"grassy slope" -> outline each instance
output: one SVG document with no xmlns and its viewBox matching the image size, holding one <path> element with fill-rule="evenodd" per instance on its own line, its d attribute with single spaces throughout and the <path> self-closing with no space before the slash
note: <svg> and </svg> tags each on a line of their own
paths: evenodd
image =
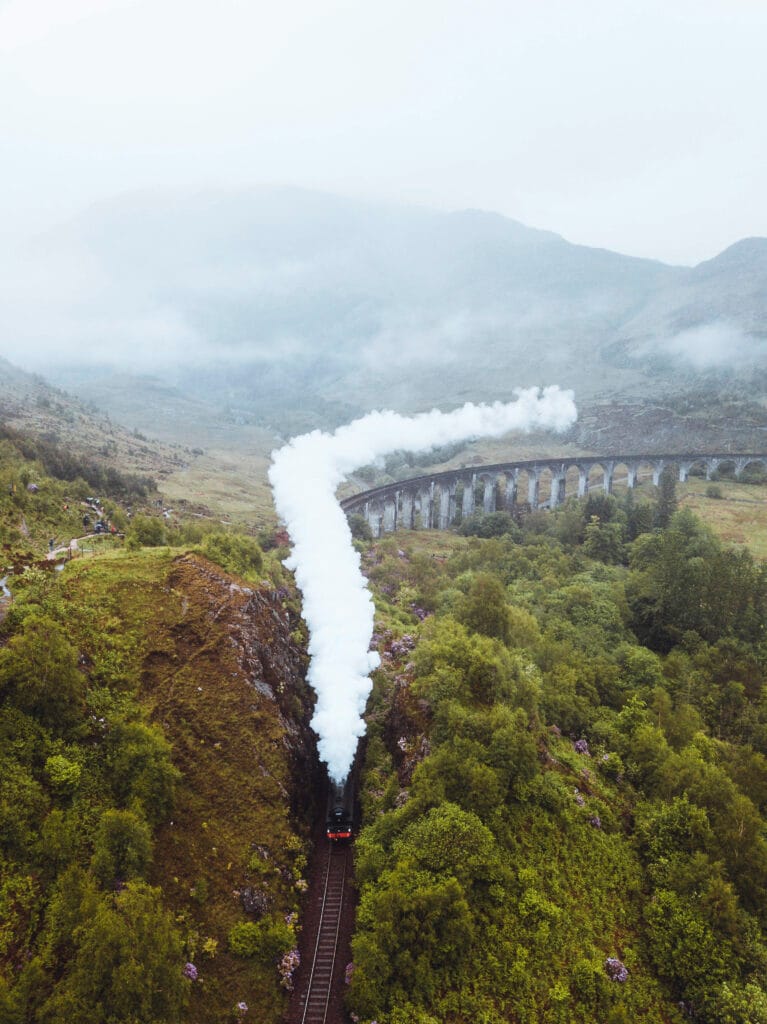
<svg viewBox="0 0 767 1024">
<path fill-rule="evenodd" d="M 200 981 L 193 986 L 189 1022 L 229 1021 L 233 1004 L 241 999 L 262 1008 L 260 1021 L 278 1021 L 283 1001 L 274 965 L 258 965 L 227 953 L 226 935 L 233 924 L 247 919 L 236 894 L 249 885 L 268 891 L 280 916 L 298 908 L 295 877 L 304 843 L 289 809 L 292 786 L 290 748 L 294 743 L 279 705 L 252 688 L 263 668 L 243 644 L 242 627 L 247 595 L 230 587 L 230 578 L 201 558 L 175 558 L 166 550 L 147 550 L 130 556 L 118 553 L 70 564 L 62 579 L 65 619 L 72 639 L 97 668 L 123 678 L 127 687 L 138 687 L 140 699 L 174 745 L 174 761 L 184 774 L 172 822 L 161 827 L 156 839 L 152 881 L 160 885 L 187 938 L 187 955 L 200 967 Z M 299 652 L 290 645 L 287 614 L 265 598 L 252 626 L 261 644 L 273 651 L 273 671 L 278 671 L 279 658 L 296 673 Z M 296 698 L 289 712 L 303 716 L 301 700 Z"/>
<path fill-rule="evenodd" d="M 208 506 L 217 516 L 225 516 L 260 526 L 274 519 L 266 474 L 271 450 L 281 442 L 271 430 L 236 421 L 230 413 L 193 396 L 186 395 L 154 378 L 113 377 L 74 383 L 85 403 L 33 376 L 17 371 L 4 373 L 0 363 L 0 409 L 13 425 L 37 433 L 56 433 L 64 443 L 98 456 L 105 449 L 118 468 L 155 475 L 167 503 L 186 502 Z"/>
<path fill-rule="evenodd" d="M 30 550 L 38 556 L 47 550 L 49 538 L 54 538 L 57 543 L 66 543 L 73 537 L 81 536 L 83 532 L 82 522 L 83 510 L 79 502 L 83 496 L 82 489 L 74 484 L 47 477 L 37 464 L 24 459 L 9 441 L 0 438 L 0 536 L 16 550 L 23 549 Z M 26 490 L 26 481 L 39 485 L 37 494 Z"/>
<path fill-rule="evenodd" d="M 724 540 L 731 543 L 748 547 L 756 558 L 767 559 L 767 485 L 745 485 L 727 481 L 720 481 L 717 486 L 721 489 L 722 499 L 716 499 L 706 496 L 707 483 L 703 480 L 692 478 L 679 487 L 680 504 L 691 509 L 702 519 Z"/>
<path fill-rule="evenodd" d="M 49 438 L 83 456 L 107 461 L 122 471 L 152 476 L 160 480 L 188 464 L 195 456 L 181 444 L 165 444 L 140 435 L 112 422 L 108 413 L 89 406 L 63 391 L 48 384 L 40 377 L 25 373 L 0 360 L 0 420 L 22 433 Z"/>
<path fill-rule="evenodd" d="M 205 448 L 204 454 L 197 456 L 186 465 L 172 472 L 162 483 L 162 490 L 167 502 L 173 504 L 182 499 L 189 502 L 205 504 L 214 513 L 257 528 L 273 525 L 276 520 L 267 476 L 269 453 L 274 444 L 241 444 L 241 438 L 222 448 Z"/>
</svg>

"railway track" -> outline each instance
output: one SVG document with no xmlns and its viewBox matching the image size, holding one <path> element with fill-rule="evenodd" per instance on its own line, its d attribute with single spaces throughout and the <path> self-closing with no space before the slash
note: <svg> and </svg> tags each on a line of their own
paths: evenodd
<svg viewBox="0 0 767 1024">
<path fill-rule="evenodd" d="M 303 985 L 298 1001 L 297 1013 L 293 1019 L 303 1024 L 333 1024 L 332 1003 L 331 997 L 335 986 L 340 984 L 339 973 L 341 969 L 338 955 L 339 937 L 341 929 L 345 897 L 348 898 L 348 879 L 351 851 L 349 847 L 340 847 L 327 843 L 327 855 L 322 890 L 316 898 L 320 904 L 320 912 L 311 966 L 303 975 Z"/>
</svg>

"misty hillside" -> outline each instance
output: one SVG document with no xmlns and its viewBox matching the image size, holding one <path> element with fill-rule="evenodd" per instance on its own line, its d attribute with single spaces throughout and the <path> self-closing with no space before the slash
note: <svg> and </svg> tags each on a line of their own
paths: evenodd
<svg viewBox="0 0 767 1024">
<path fill-rule="evenodd" d="M 708 381 L 713 373 L 737 374 L 752 387 L 767 350 L 767 239 L 747 239 L 692 269 L 571 244 L 556 234 L 530 228 L 498 215 L 471 210 L 454 213 L 363 202 L 289 188 L 260 188 L 236 192 L 136 193 L 92 207 L 76 220 L 42 239 L 25 255 L 24 285 L 6 294 L 5 335 L 12 331 L 27 351 L 48 353 L 46 372 L 98 402 L 116 391 L 105 379 L 112 369 L 158 373 L 186 393 L 202 398 L 234 421 L 258 423 L 288 433 L 318 424 L 329 425 L 384 403 L 404 410 L 507 397 L 515 386 L 548 382 L 573 387 L 581 400 L 675 392 Z M 47 296 L 43 306 L 30 308 L 36 279 Z"/>
<path fill-rule="evenodd" d="M 169 445 L 126 428 L 113 420 L 107 411 L 82 402 L 59 388 L 53 387 L 40 376 L 26 372 L 0 357 L 0 432 L 25 439 L 28 446 L 37 447 L 49 462 L 73 471 L 66 479 L 72 479 L 77 471 L 84 476 L 83 467 L 111 469 L 164 482 L 171 474 L 187 467 L 194 459 L 194 453 L 177 445 Z"/>
</svg>

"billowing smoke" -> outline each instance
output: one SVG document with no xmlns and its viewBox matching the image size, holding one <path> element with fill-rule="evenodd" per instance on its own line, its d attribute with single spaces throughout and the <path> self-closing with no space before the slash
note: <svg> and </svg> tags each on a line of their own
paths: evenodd
<svg viewBox="0 0 767 1024">
<path fill-rule="evenodd" d="M 293 570 L 303 597 L 303 614 L 310 630 L 308 679 L 318 697 L 312 724 L 319 737 L 319 750 L 332 778 L 342 780 L 351 766 L 359 736 L 365 731 L 362 716 L 371 686 L 369 674 L 380 663 L 377 653 L 368 652 L 374 621 L 374 608 L 345 516 L 334 494 L 339 484 L 351 471 L 397 449 L 422 450 L 472 437 L 497 437 L 513 430 L 541 428 L 565 430 L 577 417 L 572 392 L 553 387 L 517 391 L 515 402 L 465 406 L 447 415 L 435 410 L 408 418 L 393 412 L 373 412 L 329 434 L 318 430 L 295 438 L 273 454 L 269 476 L 278 513 L 286 523 L 293 546 L 287 566 Z"/>
</svg>

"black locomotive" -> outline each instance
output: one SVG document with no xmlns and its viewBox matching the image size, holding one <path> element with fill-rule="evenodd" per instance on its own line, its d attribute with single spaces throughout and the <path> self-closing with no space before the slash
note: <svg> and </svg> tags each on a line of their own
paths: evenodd
<svg viewBox="0 0 767 1024">
<path fill-rule="evenodd" d="M 350 776 L 340 782 L 330 780 L 329 785 L 327 815 L 326 820 L 326 837 L 333 843 L 349 842 L 352 838 L 354 821 L 354 793 Z"/>
</svg>

